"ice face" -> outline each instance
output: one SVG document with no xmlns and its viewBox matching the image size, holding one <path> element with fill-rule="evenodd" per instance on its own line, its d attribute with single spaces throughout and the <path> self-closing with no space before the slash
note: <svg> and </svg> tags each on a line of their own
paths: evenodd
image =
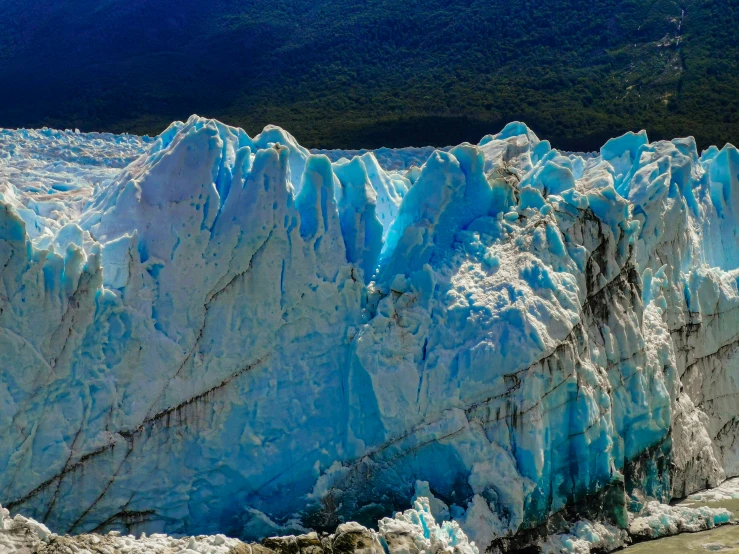
<svg viewBox="0 0 739 554">
<path fill-rule="evenodd" d="M 214 121 L 194 117 L 151 140 L 53 131 L 2 131 L 0 138 L 0 503 L 63 532 L 116 529 L 177 533 L 225 533 L 246 538 L 332 528 L 350 518 L 368 524 L 407 507 L 418 481 L 482 549 L 569 511 L 608 524 L 608 537 L 629 525 L 628 512 L 714 485 L 739 472 L 736 338 L 739 328 L 736 188 L 739 154 L 730 146 L 699 155 L 692 140 L 650 143 L 643 132 L 608 141 L 599 155 L 561 154 L 519 122 L 481 141 L 431 153 L 419 169 L 403 173 L 384 169 L 373 152 L 338 160 L 304 150 L 287 132 L 272 126 L 256 137 Z M 393 163 L 417 159 L 418 151 L 396 152 Z"/>
</svg>

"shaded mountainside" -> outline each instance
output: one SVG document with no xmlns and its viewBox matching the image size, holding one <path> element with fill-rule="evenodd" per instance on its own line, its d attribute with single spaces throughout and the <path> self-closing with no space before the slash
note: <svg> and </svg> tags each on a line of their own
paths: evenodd
<svg viewBox="0 0 739 554">
<path fill-rule="evenodd" d="M 476 140 L 513 119 L 523 120 L 561 149 L 596 150 L 608 137 L 645 127 L 654 139 L 694 135 L 699 147 L 739 140 L 739 49 L 739 0 L 509 0 L 316 1 L 311 0 L 115 1 L 81 0 L 75 3 L 39 0 L 1 0 L 0 5 L 0 74 L 5 84 L 0 91 L 0 127 L 59 127 L 158 134 L 172 119 L 181 119 L 196 111 L 255 132 L 269 122 L 291 129 L 305 146 L 347 148 L 434 144 L 438 146 Z"/>
</svg>

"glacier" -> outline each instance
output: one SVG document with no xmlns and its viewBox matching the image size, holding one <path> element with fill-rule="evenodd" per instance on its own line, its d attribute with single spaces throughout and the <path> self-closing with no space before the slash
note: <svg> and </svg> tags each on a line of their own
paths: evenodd
<svg viewBox="0 0 739 554">
<path fill-rule="evenodd" d="M 650 143 L 644 131 L 612 139 L 594 156 L 559 152 L 520 122 L 471 144 L 431 151 L 398 151 L 384 157 L 371 152 L 317 154 L 302 147 L 287 131 L 271 126 L 255 137 L 214 120 L 196 117 L 174 124 L 156 138 L 43 130 L 0 130 L 0 504 L 63 533 L 122 532 L 228 535 L 246 540 L 335 529 L 351 519 L 368 526 L 407 507 L 421 481 L 441 520 L 454 520 L 480 550 L 509 550 L 533 544 L 549 533 L 570 533 L 572 521 L 592 521 L 572 533 L 590 533 L 594 524 L 616 537 L 639 515 L 659 514 L 656 504 L 717 485 L 739 473 L 739 248 L 739 152 L 731 145 L 698 153 L 693 138 Z"/>
</svg>

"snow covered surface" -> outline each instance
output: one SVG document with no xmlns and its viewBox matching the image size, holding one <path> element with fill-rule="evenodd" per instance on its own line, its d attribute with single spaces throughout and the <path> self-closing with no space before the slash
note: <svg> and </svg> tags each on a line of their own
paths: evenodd
<svg viewBox="0 0 739 554">
<path fill-rule="evenodd" d="M 587 520 L 572 536 L 615 536 L 629 527 L 629 511 L 636 512 L 738 476 L 739 296 L 739 153 L 732 145 L 699 154 L 691 138 L 650 144 L 644 132 L 609 140 L 598 156 L 563 155 L 518 122 L 498 134 L 429 155 L 421 168 L 390 172 L 373 152 L 334 161 L 303 149 L 286 131 L 270 126 L 257 136 L 196 116 L 151 140 L 53 131 L 1 131 L 0 163 L 0 503 L 63 532 L 221 533 L 249 539 L 327 529 L 352 519 L 366 525 L 407 506 L 420 480 L 482 551 L 574 509 Z M 400 152 L 398 170 L 419 161 Z"/>
</svg>

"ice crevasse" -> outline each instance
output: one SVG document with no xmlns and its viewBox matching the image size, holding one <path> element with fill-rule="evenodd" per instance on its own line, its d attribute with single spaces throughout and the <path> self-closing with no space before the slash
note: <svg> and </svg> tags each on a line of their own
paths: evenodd
<svg viewBox="0 0 739 554">
<path fill-rule="evenodd" d="M 153 139 L 47 131 L 0 131 L 0 504 L 66 533 L 119 529 L 180 534 L 225 534 L 246 539 L 334 528 L 346 520 L 369 524 L 407 507 L 419 480 L 427 484 L 435 515 L 454 519 L 481 550 L 528 544 L 561 519 L 579 517 L 626 529 L 631 513 L 739 475 L 739 247 L 739 153 L 732 145 L 699 153 L 692 138 L 650 144 L 644 132 L 613 139 L 592 157 L 560 153 L 519 122 L 498 134 L 432 154 L 421 168 L 386 171 L 372 152 L 332 162 L 301 147 L 289 133 L 272 126 L 253 138 L 241 130 L 195 116 Z"/>
</svg>

